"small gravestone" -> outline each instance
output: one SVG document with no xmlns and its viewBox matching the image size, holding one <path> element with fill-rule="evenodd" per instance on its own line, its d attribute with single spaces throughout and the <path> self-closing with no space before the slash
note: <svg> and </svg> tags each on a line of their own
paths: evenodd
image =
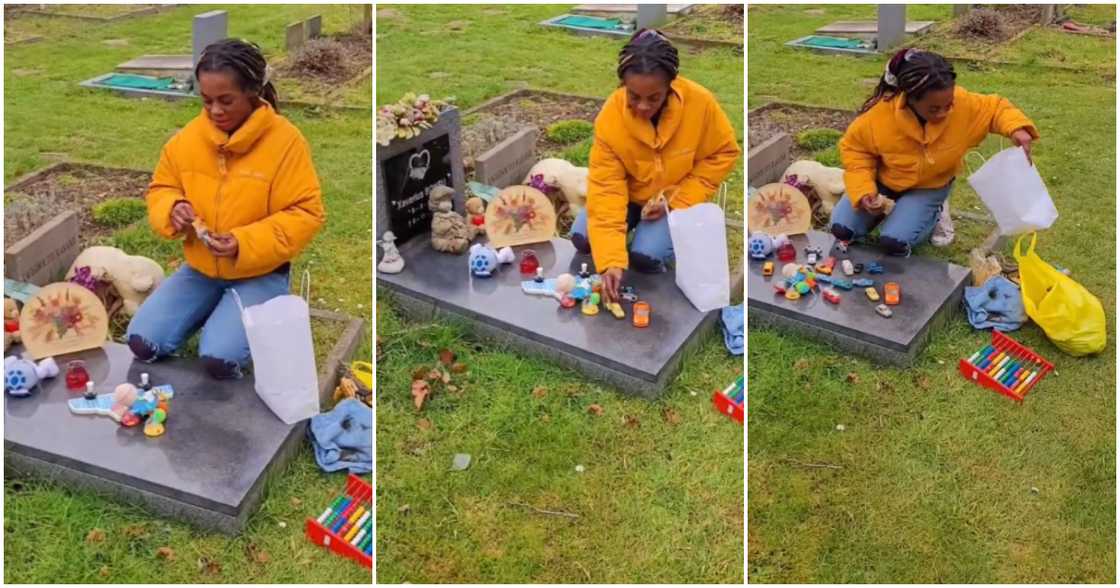
<svg viewBox="0 0 1120 588">
<path fill-rule="evenodd" d="M 880 4 L 878 8 L 878 21 L 877 50 L 884 51 L 901 43 L 905 36 L 906 20 L 906 6 L 902 4 Z"/>
<path fill-rule="evenodd" d="M 322 19 L 321 15 L 315 15 L 306 20 L 306 30 L 308 39 L 315 39 L 322 36 Z"/>
<path fill-rule="evenodd" d="M 295 52 L 303 47 L 306 37 L 306 31 L 305 24 L 302 20 L 301 22 L 293 23 L 286 26 L 286 48 L 289 53 Z"/>
<path fill-rule="evenodd" d="M 13 280 L 41 286 L 59 280 L 79 253 L 79 220 L 77 214 L 72 211 L 58 216 L 41 226 L 6 250 L 4 257 L 5 262 L 4 276 Z"/>
<path fill-rule="evenodd" d="M 530 127 L 522 130 L 499 143 L 477 158 L 475 162 L 475 180 L 483 184 L 504 188 L 522 183 L 526 175 L 536 161 L 535 147 L 538 135 L 538 129 Z"/>
<path fill-rule="evenodd" d="M 780 180 L 783 173 L 790 163 L 789 155 L 793 144 L 792 137 L 785 133 L 780 133 L 749 151 L 748 156 L 748 184 L 757 187 Z"/>
<path fill-rule="evenodd" d="M 197 65 L 203 49 L 210 44 L 228 37 L 228 15 L 226 11 L 216 10 L 197 15 L 193 18 L 192 27 L 192 68 Z"/>
<path fill-rule="evenodd" d="M 407 140 L 394 140 L 387 146 L 377 145 L 377 182 L 376 186 L 377 234 L 379 238 L 388 230 L 393 231 L 399 246 L 415 236 L 429 232 L 432 214 L 428 207 L 428 200 L 432 189 L 441 185 L 455 189 L 455 209 L 462 212 L 465 183 L 461 154 L 459 113 L 457 109 L 443 111 L 435 124 L 418 136 Z"/>
</svg>

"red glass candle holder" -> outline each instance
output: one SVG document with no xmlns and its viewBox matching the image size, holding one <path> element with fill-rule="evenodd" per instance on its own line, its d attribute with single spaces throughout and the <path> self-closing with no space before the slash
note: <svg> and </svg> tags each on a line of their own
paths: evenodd
<svg viewBox="0 0 1120 588">
<path fill-rule="evenodd" d="M 530 249 L 522 252 L 520 264 L 520 273 L 534 276 L 537 272 L 538 267 L 540 267 L 539 261 L 534 251 Z"/>
<path fill-rule="evenodd" d="M 84 362 L 80 360 L 74 360 L 67 363 L 65 379 L 68 390 L 76 392 L 85 392 L 86 384 L 90 378 Z"/>
</svg>

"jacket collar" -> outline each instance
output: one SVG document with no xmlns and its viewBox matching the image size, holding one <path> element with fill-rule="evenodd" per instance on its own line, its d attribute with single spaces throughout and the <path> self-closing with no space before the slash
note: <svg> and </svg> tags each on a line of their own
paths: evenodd
<svg viewBox="0 0 1120 588">
<path fill-rule="evenodd" d="M 907 103 L 905 94 L 899 94 L 891 99 L 891 104 L 896 125 L 908 136 L 920 143 L 928 145 L 934 143 L 943 133 L 956 113 L 958 109 L 951 110 L 948 117 L 938 123 L 927 122 L 924 127 Z M 954 91 L 954 101 L 957 103 L 961 102 L 961 94 L 964 90 L 957 85 Z"/>
<path fill-rule="evenodd" d="M 679 76 L 670 83 L 670 92 L 663 107 L 656 130 L 650 122 L 634 115 L 626 104 L 625 95 L 623 90 L 622 106 L 624 125 L 628 133 L 647 146 L 654 149 L 659 149 L 666 145 L 679 127 L 683 116 L 683 112 L 688 93 L 687 88 L 688 81 Z"/>
<path fill-rule="evenodd" d="M 198 117 L 202 118 L 206 136 L 217 149 L 232 152 L 240 155 L 249 151 L 256 142 L 272 125 L 278 116 L 272 106 L 263 100 L 260 106 L 255 109 L 244 123 L 231 135 L 218 128 L 212 123 L 204 109 Z"/>
</svg>

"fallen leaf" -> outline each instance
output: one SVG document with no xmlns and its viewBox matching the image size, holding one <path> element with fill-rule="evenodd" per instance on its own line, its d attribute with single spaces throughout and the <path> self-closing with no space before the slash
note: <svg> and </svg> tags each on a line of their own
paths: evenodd
<svg viewBox="0 0 1120 588">
<path fill-rule="evenodd" d="M 541 421 L 547 423 L 551 421 L 551 419 L 550 415 L 546 414 L 542 414 L 540 418 Z"/>
<path fill-rule="evenodd" d="M 403 514 L 409 514 L 411 510 L 411 509 L 410 505 L 407 504 L 400 506 L 397 510 L 398 513 Z"/>
<path fill-rule="evenodd" d="M 799 358 L 794 364 L 794 369 L 802 370 L 806 369 L 810 366 L 810 362 L 805 358 Z"/>
<path fill-rule="evenodd" d="M 429 370 L 426 376 L 426 380 L 435 381 L 441 380 L 442 374 L 440 370 L 433 368 Z"/>
<path fill-rule="evenodd" d="M 292 497 L 290 501 L 291 504 L 293 508 L 300 508 L 302 505 L 302 499 L 301 499 L 297 497 Z"/>
<path fill-rule="evenodd" d="M 99 543 L 104 541 L 106 537 L 105 532 L 99 529 L 93 528 L 87 535 L 85 539 L 87 543 Z"/>
<path fill-rule="evenodd" d="M 681 418 L 679 414 L 675 411 L 669 408 L 664 408 L 662 411 L 662 415 L 666 422 L 672 425 L 676 425 L 681 422 Z"/>
<path fill-rule="evenodd" d="M 249 559 L 252 561 L 263 564 L 268 562 L 270 558 L 266 551 L 260 548 L 254 543 L 249 543 L 246 547 L 246 553 Z"/>
<path fill-rule="evenodd" d="M 920 388 L 924 390 L 929 389 L 931 383 L 929 377 L 923 375 L 916 378 L 915 382 L 918 386 Z"/>
<path fill-rule="evenodd" d="M 131 540 L 149 535 L 145 524 L 133 524 L 125 526 L 122 530 L 122 533 Z"/>
<path fill-rule="evenodd" d="M 425 418 L 423 419 L 419 419 L 416 424 L 420 430 L 430 430 L 432 426 L 431 421 Z"/>
<path fill-rule="evenodd" d="M 856 372 L 852 372 L 847 375 L 846 379 L 849 384 L 858 384 L 859 380 L 859 376 Z"/>
<path fill-rule="evenodd" d="M 221 573 L 222 569 L 220 563 L 208 557 L 204 556 L 198 560 L 198 568 L 201 573 L 208 575 L 217 575 Z"/>
<path fill-rule="evenodd" d="M 466 365 L 462 363 L 454 363 L 451 367 L 451 372 L 457 374 L 465 373 L 468 369 Z"/>
<path fill-rule="evenodd" d="M 459 391 L 459 388 L 456 386 L 448 383 L 446 387 L 448 392 L 454 393 Z"/>
<path fill-rule="evenodd" d="M 169 547 L 165 546 L 157 549 L 156 554 L 156 558 L 163 559 L 169 561 L 175 561 L 176 558 L 174 550 Z"/>
<path fill-rule="evenodd" d="M 422 380 L 413 380 L 411 388 L 411 393 L 414 401 L 414 405 L 418 411 L 421 410 L 426 399 L 431 393 L 430 387 L 426 381 L 421 379 Z"/>
<path fill-rule="evenodd" d="M 434 345 L 433 344 L 429 342 L 424 340 L 419 340 L 421 341 L 417 341 L 417 345 L 424 348 L 430 348 Z"/>
<path fill-rule="evenodd" d="M 110 568 L 107 566 L 102 566 L 98 572 L 101 577 L 109 577 L 111 572 Z"/>
<path fill-rule="evenodd" d="M 533 389 L 532 394 L 535 397 L 539 399 L 543 398 L 548 394 L 548 389 L 542 386 L 538 386 Z"/>
<path fill-rule="evenodd" d="M 425 380 L 429 371 L 427 367 L 419 367 L 415 368 L 412 374 L 412 380 Z"/>
<path fill-rule="evenodd" d="M 590 404 L 587 410 L 589 414 L 592 414 L 596 416 L 601 416 L 603 412 L 603 408 L 598 404 Z"/>
<path fill-rule="evenodd" d="M 448 385 L 451 381 L 451 377 L 447 370 L 441 369 L 441 375 L 440 379 L 444 385 Z"/>
<path fill-rule="evenodd" d="M 640 422 L 638 418 L 627 414 L 624 418 L 624 423 L 626 427 L 631 428 L 637 428 L 640 426 Z"/>
<path fill-rule="evenodd" d="M 450 350 L 445 348 L 439 351 L 439 361 L 444 365 L 448 366 L 452 365 L 455 361 L 456 357 L 455 353 Z"/>
</svg>

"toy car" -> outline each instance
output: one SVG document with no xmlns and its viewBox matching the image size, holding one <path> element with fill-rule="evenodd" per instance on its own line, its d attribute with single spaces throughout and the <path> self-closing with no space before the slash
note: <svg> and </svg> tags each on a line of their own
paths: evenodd
<svg viewBox="0 0 1120 588">
<path fill-rule="evenodd" d="M 848 280 L 840 278 L 833 278 L 831 282 L 832 282 L 833 287 L 838 288 L 842 290 L 851 290 L 853 286 L 852 282 Z"/>
<path fill-rule="evenodd" d="M 773 275 L 774 269 L 774 265 L 773 261 L 766 261 L 763 265 L 762 272 L 764 276 L 768 277 Z"/>
<path fill-rule="evenodd" d="M 828 302 L 834 304 L 840 304 L 840 294 L 830 288 L 822 290 L 822 297 Z"/>
<path fill-rule="evenodd" d="M 884 286 L 884 302 L 888 305 L 898 305 L 900 302 L 901 293 L 899 284 L 895 282 L 887 282 Z"/>
<path fill-rule="evenodd" d="M 869 262 L 866 267 L 868 273 L 873 274 L 881 274 L 884 272 L 884 268 L 877 262 Z"/>
<path fill-rule="evenodd" d="M 841 263 L 842 270 L 844 274 L 849 276 L 854 273 L 854 268 L 853 263 L 848 259 L 844 259 Z"/>
<path fill-rule="evenodd" d="M 877 302 L 880 300 L 880 296 L 877 291 L 874 287 L 867 287 L 865 290 L 866 297 L 873 302 Z"/>
<path fill-rule="evenodd" d="M 889 307 L 883 304 L 880 304 L 875 307 L 876 312 L 885 318 L 889 318 L 894 314 Z"/>
<path fill-rule="evenodd" d="M 836 262 L 835 258 L 830 256 L 826 258 L 822 261 L 816 264 L 815 268 L 816 272 L 827 275 L 831 275 L 834 268 Z"/>
<path fill-rule="evenodd" d="M 633 325 L 638 328 L 644 328 L 649 326 L 651 309 L 649 304 L 643 301 L 636 301 L 633 306 Z"/>
<path fill-rule="evenodd" d="M 632 292 L 624 292 L 620 294 L 621 300 L 632 303 L 637 302 L 638 298 L 636 294 Z"/>
<path fill-rule="evenodd" d="M 854 272 L 855 274 L 859 274 L 863 272 L 864 268 L 864 264 L 862 263 L 855 263 L 853 267 Z"/>
<path fill-rule="evenodd" d="M 795 288 L 790 288 L 785 291 L 785 295 L 786 299 L 791 300 L 795 300 L 800 299 L 801 295 Z"/>
<path fill-rule="evenodd" d="M 820 247 L 813 246 L 815 247 L 805 247 L 806 259 L 806 263 L 811 266 L 815 265 L 819 261 L 822 251 Z"/>
<path fill-rule="evenodd" d="M 870 287 L 874 285 L 874 280 L 869 279 L 865 278 L 856 278 L 852 280 L 854 286 L 863 288 Z"/>
</svg>

